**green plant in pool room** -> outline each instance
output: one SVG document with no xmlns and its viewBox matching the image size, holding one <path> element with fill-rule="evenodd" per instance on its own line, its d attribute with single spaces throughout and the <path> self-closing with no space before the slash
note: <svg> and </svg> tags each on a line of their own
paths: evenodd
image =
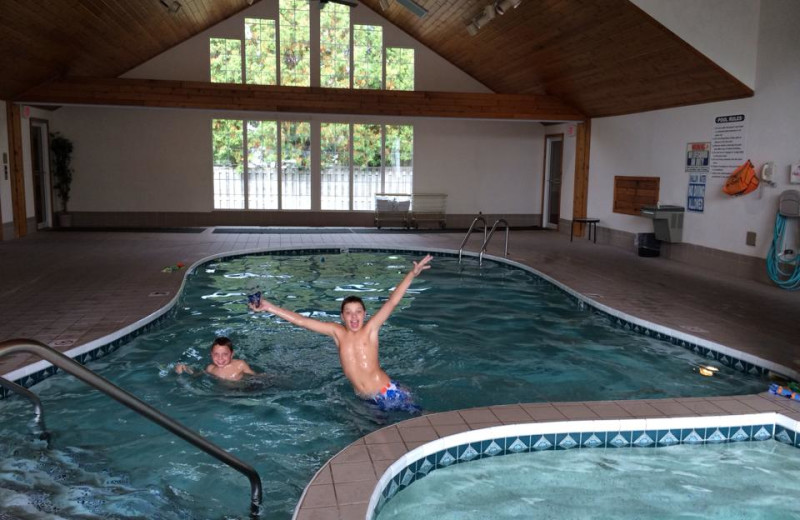
<svg viewBox="0 0 800 520">
<path fill-rule="evenodd" d="M 50 135 L 50 145 L 52 165 L 52 173 L 54 180 L 53 188 L 61 204 L 62 211 L 58 215 L 59 227 L 68 227 L 71 223 L 71 216 L 68 211 L 68 204 L 70 197 L 70 193 L 74 170 L 71 165 L 73 149 L 73 142 L 56 131 Z"/>
</svg>

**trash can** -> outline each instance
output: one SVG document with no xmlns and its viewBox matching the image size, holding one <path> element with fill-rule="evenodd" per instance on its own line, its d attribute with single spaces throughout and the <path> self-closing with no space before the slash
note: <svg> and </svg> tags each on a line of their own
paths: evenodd
<svg viewBox="0 0 800 520">
<path fill-rule="evenodd" d="M 638 250 L 638 255 L 642 257 L 656 257 L 660 256 L 660 249 L 661 241 L 655 238 L 655 233 L 638 233 L 636 236 L 636 246 Z"/>
</svg>

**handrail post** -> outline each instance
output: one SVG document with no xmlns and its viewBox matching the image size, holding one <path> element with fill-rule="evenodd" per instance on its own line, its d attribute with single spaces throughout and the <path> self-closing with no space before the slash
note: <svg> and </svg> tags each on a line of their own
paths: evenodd
<svg viewBox="0 0 800 520">
<path fill-rule="evenodd" d="M 26 339 L 12 339 L 0 343 L 0 356 L 21 352 L 34 354 L 114 399 L 141 415 L 176 435 L 248 477 L 251 487 L 251 516 L 258 517 L 262 498 L 262 486 L 260 477 L 254 468 L 203 437 L 152 407 L 131 394 L 61 353 L 38 341 Z"/>
<path fill-rule="evenodd" d="M 495 231 L 497 227 L 501 223 L 505 225 L 505 237 L 504 256 L 508 256 L 508 249 L 509 227 L 508 222 L 504 219 L 499 219 L 495 221 L 484 242 L 479 253 L 479 266 L 482 266 L 482 259 L 485 252 L 488 247 L 488 244 Z"/>
<path fill-rule="evenodd" d="M 49 440 L 50 434 L 46 428 L 44 420 L 44 414 L 41 402 L 37 395 L 24 387 L 2 377 L 0 377 L 0 386 L 4 387 L 10 391 L 20 395 L 28 399 L 34 405 L 34 421 L 39 429 L 38 436 L 40 440 Z"/>
<path fill-rule="evenodd" d="M 463 249 L 471 234 L 475 226 L 479 221 L 483 223 L 484 238 L 484 242 L 486 241 L 487 231 L 487 227 L 486 222 L 482 215 L 479 214 L 479 216 L 475 217 L 472 222 L 459 248 L 459 253 L 458 260 L 460 265 L 462 254 Z"/>
</svg>

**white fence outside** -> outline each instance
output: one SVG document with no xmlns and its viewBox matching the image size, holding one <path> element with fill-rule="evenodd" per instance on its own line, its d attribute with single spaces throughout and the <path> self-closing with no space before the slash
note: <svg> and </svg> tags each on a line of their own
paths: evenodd
<svg viewBox="0 0 800 520">
<path fill-rule="evenodd" d="M 375 211 L 375 194 L 380 192 L 411 193 L 413 181 L 413 167 L 387 167 L 384 172 L 385 179 L 383 189 L 381 185 L 381 167 L 358 167 L 353 169 L 353 210 Z M 235 168 L 223 166 L 214 166 L 214 209 L 245 209 L 245 187 L 242 175 Z M 247 177 L 248 199 L 247 209 L 278 209 L 278 168 L 269 168 L 249 169 Z M 321 210 L 349 210 L 350 168 L 329 168 L 321 171 Z M 282 200 L 281 209 L 311 209 L 311 175 L 309 171 L 290 169 L 282 174 L 281 194 Z"/>
</svg>

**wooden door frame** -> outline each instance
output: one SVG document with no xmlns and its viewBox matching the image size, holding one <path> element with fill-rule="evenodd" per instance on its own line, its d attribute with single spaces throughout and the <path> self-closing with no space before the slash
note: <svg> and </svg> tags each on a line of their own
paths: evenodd
<svg viewBox="0 0 800 520">
<path fill-rule="evenodd" d="M 8 101 L 6 106 L 7 114 L 7 126 L 9 145 L 9 165 L 12 202 L 12 215 L 14 226 L 15 238 L 24 237 L 27 233 L 27 223 L 24 180 L 24 173 L 22 157 L 21 118 L 21 110 L 19 105 Z"/>
</svg>

